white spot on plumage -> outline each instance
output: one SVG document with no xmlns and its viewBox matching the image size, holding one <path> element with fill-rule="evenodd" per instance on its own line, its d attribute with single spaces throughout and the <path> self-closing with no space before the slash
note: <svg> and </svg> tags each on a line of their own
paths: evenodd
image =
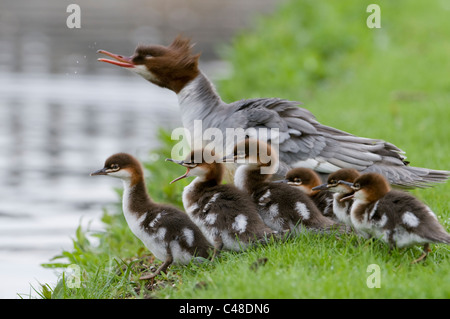
<svg viewBox="0 0 450 319">
<path fill-rule="evenodd" d="M 265 205 L 271 194 L 270 190 L 267 190 L 259 199 L 259 205 Z"/>
<path fill-rule="evenodd" d="M 153 228 L 157 222 L 158 222 L 162 215 L 162 213 L 158 213 L 156 217 L 149 223 L 149 227 Z"/>
<path fill-rule="evenodd" d="M 270 217 L 274 218 L 278 216 L 279 213 L 278 204 L 274 204 L 269 207 L 269 213 Z"/>
<path fill-rule="evenodd" d="M 235 221 L 232 225 L 232 228 L 240 233 L 242 233 L 246 230 L 247 222 L 247 218 L 245 215 L 239 214 L 241 215 L 236 216 Z"/>
<path fill-rule="evenodd" d="M 402 215 L 402 219 L 403 223 L 411 227 L 417 227 L 419 224 L 419 219 L 412 213 L 408 211 Z"/>
<path fill-rule="evenodd" d="M 204 205 L 203 212 L 207 212 L 212 204 L 215 202 L 220 195 L 220 193 L 215 193 L 217 194 L 214 194 L 205 206 Z"/>
<path fill-rule="evenodd" d="M 215 222 L 217 218 L 217 214 L 211 213 L 210 213 L 205 216 L 205 222 L 210 225 L 213 225 Z"/>
<path fill-rule="evenodd" d="M 163 241 L 166 234 L 167 229 L 163 227 L 162 227 L 157 231 L 156 236 L 159 240 Z"/>
<path fill-rule="evenodd" d="M 377 225 L 380 227 L 384 227 L 388 219 L 386 215 L 383 215 Z"/>
<path fill-rule="evenodd" d="M 307 208 L 305 204 L 301 202 L 297 202 L 295 205 L 295 209 L 301 216 L 304 220 L 306 220 L 310 218 L 310 212 Z"/>
<path fill-rule="evenodd" d="M 377 208 L 379 201 L 376 201 L 376 202 L 373 208 L 370 213 L 369 218 L 369 219 L 373 219 L 372 218 L 376 212 L 377 210 Z"/>
<path fill-rule="evenodd" d="M 184 228 L 183 231 L 184 236 L 187 244 L 188 244 L 188 246 L 192 247 L 194 242 L 194 234 L 193 230 L 188 228 Z"/>
</svg>

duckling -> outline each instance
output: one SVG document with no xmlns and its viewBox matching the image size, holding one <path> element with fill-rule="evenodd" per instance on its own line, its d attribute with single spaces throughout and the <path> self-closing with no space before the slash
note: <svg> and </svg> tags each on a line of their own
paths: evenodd
<svg viewBox="0 0 450 319">
<path fill-rule="evenodd" d="M 353 185 L 354 194 L 350 195 L 354 200 L 351 210 L 351 221 L 355 228 L 368 233 L 388 243 L 390 247 L 396 246 L 400 248 L 418 244 L 423 244 L 423 254 L 417 259 L 412 262 L 414 263 L 426 258 L 430 250 L 429 243 L 443 243 L 450 244 L 450 235 L 439 222 L 436 216 L 429 207 L 410 194 L 403 191 L 395 190 L 391 190 L 390 186 L 384 176 L 376 173 L 368 173 L 362 175 L 356 179 Z"/>
<path fill-rule="evenodd" d="M 295 189 L 287 184 L 270 182 L 272 175 L 278 169 L 278 156 L 274 148 L 267 144 L 259 140 L 251 139 L 248 139 L 235 145 L 233 153 L 224 158 L 227 161 L 233 160 L 238 163 L 244 161 L 244 165 L 240 165 L 235 172 L 235 185 L 242 190 L 246 191 L 253 199 L 258 206 L 258 211 L 266 225 L 275 230 L 282 233 L 290 232 L 295 233 L 305 229 L 317 231 L 327 231 L 335 229 L 341 232 L 346 231 L 343 227 L 332 220 L 322 215 L 310 197 L 299 190 Z"/>
<path fill-rule="evenodd" d="M 352 226 L 350 215 L 350 210 L 352 203 L 350 200 L 341 200 L 344 198 L 354 193 L 354 191 L 351 186 L 355 179 L 361 175 L 356 169 L 346 169 L 341 169 L 329 175 L 326 183 L 313 187 L 312 190 L 315 191 L 325 192 L 327 195 L 332 194 L 333 198 L 332 202 L 333 212 L 334 216 L 336 216 L 337 220 L 349 226 Z"/>
<path fill-rule="evenodd" d="M 151 279 L 163 272 L 173 263 L 187 264 L 195 257 L 209 258 L 210 245 L 200 230 L 189 218 L 185 213 L 172 206 L 153 202 L 148 194 L 144 179 L 143 168 L 139 161 L 131 155 L 126 153 L 118 153 L 111 156 L 106 160 L 103 168 L 91 173 L 91 176 L 100 175 L 107 175 L 121 179 L 124 185 L 123 200 L 123 212 L 128 225 L 135 236 L 139 238 L 155 257 L 165 262 L 154 272 L 139 278 L 143 280 Z"/>
<path fill-rule="evenodd" d="M 217 157 L 205 159 L 203 149 L 193 151 L 183 160 L 165 159 L 183 166 L 187 169 L 185 174 L 175 179 L 171 183 L 190 176 L 197 176 L 183 191 L 183 204 L 186 211 L 193 221 L 202 231 L 205 236 L 214 247 L 213 259 L 222 249 L 237 251 L 244 250 L 257 242 L 265 243 L 268 237 L 277 233 L 265 225 L 258 213 L 257 207 L 248 195 L 231 184 L 221 184 L 225 170 L 224 164 L 216 161 L 221 159 Z"/>
<path fill-rule="evenodd" d="M 326 190 L 322 191 L 318 190 L 313 190 L 314 187 L 321 185 L 321 180 L 318 174 L 313 170 L 309 168 L 300 167 L 289 170 L 287 173 L 284 180 L 280 181 L 300 190 L 306 194 L 310 196 L 313 201 L 324 216 L 334 219 L 336 218 L 333 212 L 333 193 Z"/>
</svg>

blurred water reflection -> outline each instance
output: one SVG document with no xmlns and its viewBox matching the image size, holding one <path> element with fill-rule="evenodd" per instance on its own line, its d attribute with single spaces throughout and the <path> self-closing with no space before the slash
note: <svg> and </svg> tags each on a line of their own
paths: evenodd
<svg viewBox="0 0 450 319">
<path fill-rule="evenodd" d="M 37 288 L 39 283 L 56 283 L 54 272 L 38 266 L 63 250 L 70 249 L 72 237 L 79 223 L 94 230 L 102 228 L 99 219 L 103 207 L 118 200 L 112 186 L 120 186 L 120 182 L 103 179 L 90 179 L 89 172 L 100 167 L 110 154 L 121 151 L 129 152 L 145 160 L 149 150 L 156 146 L 155 134 L 158 127 L 169 129 L 180 126 L 176 96 L 172 92 L 154 87 L 142 79 L 110 65 L 98 63 L 96 52 L 100 48 L 123 54 L 131 54 L 137 43 L 169 43 L 179 32 L 191 36 L 197 44 L 196 49 L 202 52 L 202 69 L 208 69 L 209 64 L 204 62 L 218 59 L 216 45 L 227 43 L 236 31 L 250 25 L 254 14 L 271 11 L 278 0 L 189 0 L 133 0 L 121 2 L 80 0 L 74 1 L 48 0 L 22 1 L 18 0 L 2 0 L 0 7 L 0 191 L 1 195 L 0 216 L 0 298 L 17 298 L 17 293 L 37 295 L 30 289 L 30 284 Z M 71 3 L 79 4 L 82 13 L 80 29 L 70 29 L 66 27 L 67 7 Z M 224 66 L 219 63 L 212 66 L 208 74 L 216 73 Z"/>
</svg>

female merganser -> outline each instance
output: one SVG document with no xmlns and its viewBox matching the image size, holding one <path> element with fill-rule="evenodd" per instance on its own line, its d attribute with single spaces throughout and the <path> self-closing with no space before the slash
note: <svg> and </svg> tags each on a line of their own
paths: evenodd
<svg viewBox="0 0 450 319">
<path fill-rule="evenodd" d="M 434 183 L 443 182 L 448 179 L 450 172 L 408 166 L 403 151 L 392 144 L 381 140 L 358 137 L 343 131 L 320 124 L 308 110 L 298 107 L 299 103 L 277 98 L 264 98 L 243 100 L 228 104 L 223 101 L 217 93 L 213 85 L 198 67 L 199 54 L 192 54 L 192 46 L 189 39 L 178 36 L 170 46 L 152 45 L 138 46 L 132 56 L 128 57 L 118 55 L 102 50 L 97 51 L 114 59 L 98 59 L 102 61 L 121 66 L 138 74 L 147 80 L 161 87 L 170 89 L 177 94 L 180 107 L 183 126 L 194 135 L 194 120 L 202 120 L 202 133 L 209 128 L 219 128 L 225 137 L 227 128 L 240 128 L 246 130 L 252 128 L 278 129 L 277 138 L 271 141 L 279 144 L 280 162 L 279 175 L 284 176 L 288 169 L 295 167 L 309 167 L 320 173 L 329 174 L 341 168 L 353 168 L 363 172 L 377 171 L 386 176 L 392 184 L 407 187 L 427 187 Z M 235 141 L 223 141 L 227 144 Z"/>
<path fill-rule="evenodd" d="M 239 143 L 235 146 L 234 153 L 224 158 L 227 161 L 232 160 L 238 163 L 244 161 L 246 162 L 236 169 L 234 182 L 237 187 L 247 192 L 258 206 L 260 214 L 266 225 L 279 232 L 301 232 L 304 228 L 312 230 L 327 231 L 335 229 L 340 232 L 346 232 L 345 227 L 322 215 L 310 197 L 299 190 L 293 188 L 287 184 L 279 183 L 274 183 L 270 181 L 271 175 L 277 168 L 278 156 L 270 145 L 258 140 L 247 139 L 243 142 Z M 262 160 L 266 154 L 269 159 Z M 262 172 L 262 168 L 268 169 Z"/>
<path fill-rule="evenodd" d="M 312 191 L 318 191 L 323 192 L 326 194 L 332 194 L 333 199 L 332 202 L 333 212 L 337 219 L 341 222 L 350 226 L 352 225 L 350 215 L 350 211 L 352 203 L 350 200 L 344 200 L 342 199 L 354 193 L 354 191 L 350 186 L 360 175 L 358 171 L 354 169 L 341 169 L 329 175 L 326 183 L 314 187 Z"/>
<path fill-rule="evenodd" d="M 333 211 L 333 193 L 328 191 L 321 191 L 313 188 L 321 185 L 321 180 L 318 174 L 314 170 L 307 168 L 298 167 L 290 170 L 287 173 L 284 180 L 279 181 L 286 183 L 291 186 L 300 190 L 304 193 L 311 197 L 314 202 L 323 215 L 330 218 L 335 218 Z"/>
<path fill-rule="evenodd" d="M 354 194 L 348 197 L 354 198 L 354 202 L 351 209 L 351 220 L 353 225 L 356 229 L 367 233 L 382 240 L 390 245 L 390 247 L 396 246 L 400 248 L 417 244 L 424 244 L 423 253 L 415 262 L 425 259 L 429 251 L 429 243 L 443 243 L 450 244 L 450 236 L 439 222 L 436 216 L 431 209 L 410 194 L 403 191 L 391 190 L 389 184 L 382 175 L 375 173 L 368 173 L 362 175 L 355 180 L 353 184 Z"/>
<path fill-rule="evenodd" d="M 214 256 L 222 249 L 237 251 L 245 250 L 251 245 L 257 242 L 264 243 L 272 235 L 277 233 L 266 226 L 259 215 L 256 206 L 248 195 L 231 184 L 221 184 L 224 172 L 224 164 L 215 161 L 205 160 L 203 150 L 194 150 L 187 156 L 185 160 L 179 161 L 172 159 L 166 159 L 183 166 L 187 169 L 185 174 L 175 179 L 171 183 L 190 176 L 197 176 L 189 185 L 184 188 L 182 199 L 186 211 L 193 221 L 202 231 L 205 236 L 214 247 Z"/>
<path fill-rule="evenodd" d="M 208 258 L 210 246 L 200 230 L 189 218 L 186 214 L 173 206 L 155 203 L 151 199 L 148 194 L 144 179 L 143 169 L 139 161 L 131 155 L 124 153 L 119 153 L 111 156 L 105 161 L 104 168 L 91 173 L 91 176 L 98 175 L 106 175 L 120 178 L 124 183 L 123 202 L 123 212 L 126 220 L 131 230 L 157 258 L 165 262 L 153 273 L 140 277 L 143 280 L 151 279 L 167 269 L 173 263 L 188 264 L 194 256 Z"/>
</svg>

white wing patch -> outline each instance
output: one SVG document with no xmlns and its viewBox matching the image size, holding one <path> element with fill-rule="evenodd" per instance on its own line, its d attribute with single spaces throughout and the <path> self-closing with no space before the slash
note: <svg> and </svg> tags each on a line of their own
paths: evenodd
<svg viewBox="0 0 450 319">
<path fill-rule="evenodd" d="M 419 219 L 412 213 L 408 211 L 402 215 L 402 222 L 411 227 L 417 227 L 419 224 Z"/>
<path fill-rule="evenodd" d="M 203 212 L 207 212 L 212 204 L 215 202 L 220 195 L 220 193 L 215 193 L 217 194 L 214 194 L 205 206 L 204 205 Z"/>
<path fill-rule="evenodd" d="M 240 233 L 242 233 L 246 230 L 247 222 L 247 217 L 244 215 L 240 214 L 235 218 L 235 222 L 232 224 L 232 228 Z"/>
<path fill-rule="evenodd" d="M 188 246 L 192 247 L 194 242 L 194 234 L 193 230 L 188 228 L 184 228 L 183 231 L 184 236 L 188 245 Z"/>
<path fill-rule="evenodd" d="M 307 208 L 305 204 L 301 202 L 297 202 L 295 206 L 295 210 L 299 213 L 304 220 L 306 220 L 310 218 L 310 212 Z"/>
</svg>

